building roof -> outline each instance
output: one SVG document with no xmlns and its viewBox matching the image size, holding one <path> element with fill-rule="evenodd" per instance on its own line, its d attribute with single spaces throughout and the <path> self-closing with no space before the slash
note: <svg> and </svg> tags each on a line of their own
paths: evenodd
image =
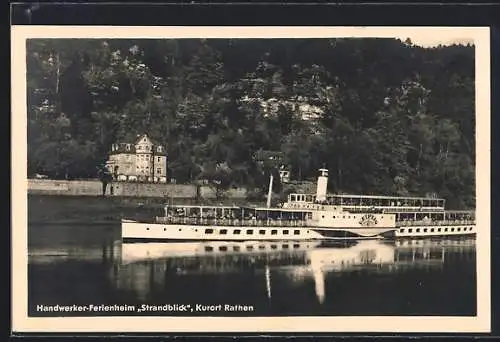
<svg viewBox="0 0 500 342">
<path fill-rule="evenodd" d="M 167 152 L 164 146 L 156 141 L 152 139 L 146 134 L 142 134 L 137 136 L 135 143 L 127 142 L 118 142 L 114 144 L 109 154 L 136 154 L 136 144 L 138 144 L 140 140 L 146 136 L 151 142 L 153 145 L 153 152 L 152 154 L 160 156 L 166 156 Z M 159 152 L 156 147 L 161 147 L 161 151 Z"/>
<path fill-rule="evenodd" d="M 146 134 L 139 134 L 141 135 L 137 135 L 137 138 L 135 144 L 138 144 L 141 139 L 145 137 L 147 137 L 151 142 L 154 146 L 160 146 L 164 147 L 164 146 L 154 139 L 150 137 Z"/>
<path fill-rule="evenodd" d="M 112 147 L 112 152 L 111 150 L 110 154 L 124 154 L 122 153 L 131 154 L 135 154 L 136 152 L 135 148 L 135 144 L 127 143 L 116 143 L 112 145 L 115 146 L 114 151 Z M 128 149 L 127 147 L 128 144 Z"/>
</svg>

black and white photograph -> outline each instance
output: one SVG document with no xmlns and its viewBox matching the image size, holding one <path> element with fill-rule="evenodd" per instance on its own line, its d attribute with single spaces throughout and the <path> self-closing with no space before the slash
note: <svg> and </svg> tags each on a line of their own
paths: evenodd
<svg viewBox="0 0 500 342">
<path fill-rule="evenodd" d="M 490 266 L 489 183 L 489 32 L 487 28 L 394 27 L 362 28 L 151 27 L 147 28 L 13 27 L 13 115 L 13 206 L 14 312 L 19 326 L 28 330 L 105 331 L 339 331 L 483 332 L 489 329 Z"/>
</svg>

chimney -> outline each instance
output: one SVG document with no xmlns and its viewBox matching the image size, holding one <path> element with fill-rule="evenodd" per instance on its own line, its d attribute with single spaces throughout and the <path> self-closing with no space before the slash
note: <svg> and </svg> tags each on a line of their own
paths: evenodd
<svg viewBox="0 0 500 342">
<path fill-rule="evenodd" d="M 328 178 L 328 169 L 319 169 L 319 174 L 317 182 L 317 186 L 316 201 L 321 202 L 326 201 L 327 190 Z"/>
</svg>

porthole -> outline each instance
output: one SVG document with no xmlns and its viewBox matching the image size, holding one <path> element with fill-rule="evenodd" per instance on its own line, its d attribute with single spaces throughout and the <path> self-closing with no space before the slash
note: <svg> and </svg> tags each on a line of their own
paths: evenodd
<svg viewBox="0 0 500 342">
<path fill-rule="evenodd" d="M 147 226 L 146 230 L 150 230 L 149 226 L 148 228 Z"/>
</svg>

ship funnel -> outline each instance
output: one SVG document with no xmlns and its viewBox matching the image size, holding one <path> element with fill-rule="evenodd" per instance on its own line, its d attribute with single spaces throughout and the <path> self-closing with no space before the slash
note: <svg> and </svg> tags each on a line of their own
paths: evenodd
<svg viewBox="0 0 500 342">
<path fill-rule="evenodd" d="M 317 188 L 316 199 L 319 203 L 320 202 L 326 201 L 327 192 L 328 176 L 328 169 L 319 169 L 319 174 L 317 182 Z"/>
</svg>

